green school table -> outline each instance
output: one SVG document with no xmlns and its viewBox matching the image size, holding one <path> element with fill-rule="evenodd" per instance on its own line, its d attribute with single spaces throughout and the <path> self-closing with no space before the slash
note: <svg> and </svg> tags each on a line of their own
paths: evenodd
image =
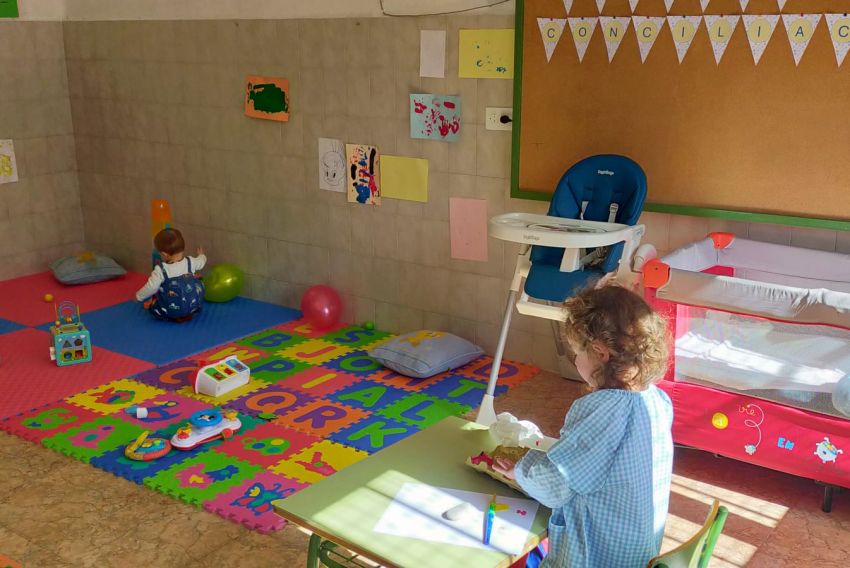
<svg viewBox="0 0 850 568">
<path fill-rule="evenodd" d="M 310 554 L 313 558 L 322 538 L 337 543 L 366 558 L 386 566 L 425 568 L 500 568 L 510 566 L 517 558 L 497 551 L 458 546 L 379 533 L 372 530 L 404 482 L 416 482 L 441 487 L 521 498 L 525 496 L 464 464 L 465 459 L 485 449 L 493 449 L 496 444 L 486 429 L 456 417 L 449 417 L 438 423 L 374 454 L 287 498 L 273 503 L 277 513 L 288 520 L 313 532 Z M 523 554 L 533 548 L 545 537 L 550 510 L 541 505 L 534 520 Z"/>
</svg>

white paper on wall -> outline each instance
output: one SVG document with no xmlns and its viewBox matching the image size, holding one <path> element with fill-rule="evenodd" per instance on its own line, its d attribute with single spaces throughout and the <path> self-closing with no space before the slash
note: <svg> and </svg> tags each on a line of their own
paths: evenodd
<svg viewBox="0 0 850 568">
<path fill-rule="evenodd" d="M 679 62 L 681 64 L 691 45 L 702 20 L 702 16 L 667 16 L 668 25 L 671 31 Z"/>
<path fill-rule="evenodd" d="M 663 26 L 665 18 L 663 17 L 632 16 L 632 17 L 639 48 L 642 64 L 646 59 L 656 40 Z"/>
<path fill-rule="evenodd" d="M 782 19 L 787 32 L 788 37 L 796 65 L 798 65 L 808 45 L 821 18 L 822 14 L 783 14 Z"/>
<path fill-rule="evenodd" d="M 561 38 L 566 23 L 566 19 L 541 18 L 537 18 L 538 23 L 547 59 L 547 62 L 551 61 L 552 56 Z"/>
<path fill-rule="evenodd" d="M 420 30 L 420 77 L 445 78 L 446 43 L 446 30 Z"/>
<path fill-rule="evenodd" d="M 702 11 L 705 12 L 706 9 L 710 3 L 711 0 L 700 0 L 700 3 Z"/>
<path fill-rule="evenodd" d="M 566 11 L 568 15 L 572 8 L 573 2 L 575 0 L 563 0 L 563 3 Z"/>
<path fill-rule="evenodd" d="M 840 68 L 850 48 L 850 17 L 846 14 L 825 14 L 831 38 L 835 52 L 837 63 Z"/>
<path fill-rule="evenodd" d="M 612 17 L 600 16 L 599 20 L 601 32 L 604 38 L 608 55 L 609 63 L 613 60 L 614 55 L 621 44 L 631 20 L 629 17 Z"/>
<path fill-rule="evenodd" d="M 598 12 L 601 14 L 603 10 L 606 0 L 596 0 L 596 4 L 598 9 Z"/>
<path fill-rule="evenodd" d="M 629 0 L 629 3 L 631 12 L 634 12 L 640 0 Z"/>
<path fill-rule="evenodd" d="M 673 5 L 675 1 L 676 0 L 664 0 L 666 10 L 669 14 L 669 12 Z"/>
<path fill-rule="evenodd" d="M 18 182 L 18 175 L 13 140 L 8 139 L 6 140 L 0 140 L 0 184 Z"/>
<path fill-rule="evenodd" d="M 748 5 L 749 1 L 750 0 L 739 0 L 739 2 L 741 6 L 741 10 L 744 11 L 745 11 Z"/>
<path fill-rule="evenodd" d="M 339 192 L 345 192 L 347 188 L 346 167 L 346 157 L 345 148 L 342 142 L 336 139 L 318 138 L 318 144 L 319 166 L 319 183 L 320 189 Z"/>
<path fill-rule="evenodd" d="M 779 18 L 779 15 L 743 15 L 744 26 L 748 39 L 755 65 L 758 64 L 771 38 Z"/>
<path fill-rule="evenodd" d="M 598 18 L 594 17 L 580 17 L 578 18 L 568 18 L 569 27 L 574 40 L 578 56 L 580 62 L 582 62 L 592 36 L 598 22 Z"/>
<path fill-rule="evenodd" d="M 787 0 L 777 0 L 778 8 L 779 6 L 780 11 L 783 10 Z"/>
<path fill-rule="evenodd" d="M 705 20 L 716 62 L 718 66 L 740 19 L 740 15 L 703 15 Z"/>
</svg>

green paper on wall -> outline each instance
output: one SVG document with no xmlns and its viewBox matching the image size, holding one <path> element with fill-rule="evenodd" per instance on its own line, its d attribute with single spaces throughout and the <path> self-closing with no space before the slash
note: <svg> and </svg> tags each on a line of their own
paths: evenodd
<svg viewBox="0 0 850 568">
<path fill-rule="evenodd" d="M 0 18 L 15 18 L 19 17 L 18 3 L 17 0 L 0 0 Z"/>
<path fill-rule="evenodd" d="M 383 155 L 381 159 L 381 186 L 382 196 L 386 198 L 401 199 L 422 202 L 428 202 L 428 160 L 395 156 Z"/>
</svg>

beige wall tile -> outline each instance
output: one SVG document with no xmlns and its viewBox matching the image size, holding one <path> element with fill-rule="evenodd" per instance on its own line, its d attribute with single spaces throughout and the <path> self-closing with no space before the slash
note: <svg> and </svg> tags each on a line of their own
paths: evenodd
<svg viewBox="0 0 850 568">
<path fill-rule="evenodd" d="M 793 227 L 791 230 L 791 245 L 804 248 L 815 249 L 833 252 L 836 250 L 837 242 L 837 232 L 832 230 L 804 228 L 800 227 Z"/>
<path fill-rule="evenodd" d="M 748 234 L 749 238 L 754 240 L 774 243 L 779 244 L 790 245 L 791 241 L 791 228 L 785 226 L 769 224 L 753 223 L 749 225 Z"/>
</svg>

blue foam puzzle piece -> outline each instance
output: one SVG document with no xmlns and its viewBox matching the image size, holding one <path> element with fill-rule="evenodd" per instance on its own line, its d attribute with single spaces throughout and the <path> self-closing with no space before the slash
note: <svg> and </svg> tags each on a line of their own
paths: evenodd
<svg viewBox="0 0 850 568">
<path fill-rule="evenodd" d="M 159 365 L 192 355 L 216 345 L 222 344 L 300 317 L 299 311 L 277 305 L 239 297 L 227 303 L 206 303 L 202 311 L 194 316 L 192 320 L 181 324 L 156 319 L 144 309 L 140 303 L 129 301 L 88 313 L 83 317 L 83 323 L 91 333 L 92 343 L 96 346 Z M 38 327 L 47 330 L 50 324 Z"/>
<path fill-rule="evenodd" d="M 358 449 L 372 454 L 401 440 L 419 431 L 418 427 L 380 416 L 373 415 L 328 436 L 332 440 L 340 444 Z"/>
<path fill-rule="evenodd" d="M 476 408 L 480 404 L 487 387 L 487 383 L 460 375 L 449 375 L 420 390 L 420 393 L 436 397 L 448 401 Z M 496 384 L 494 396 L 499 396 L 508 390 L 508 386 Z"/>
<path fill-rule="evenodd" d="M 24 328 L 25 326 L 11 321 L 0 318 L 0 334 L 8 333 L 19 330 Z"/>
</svg>

